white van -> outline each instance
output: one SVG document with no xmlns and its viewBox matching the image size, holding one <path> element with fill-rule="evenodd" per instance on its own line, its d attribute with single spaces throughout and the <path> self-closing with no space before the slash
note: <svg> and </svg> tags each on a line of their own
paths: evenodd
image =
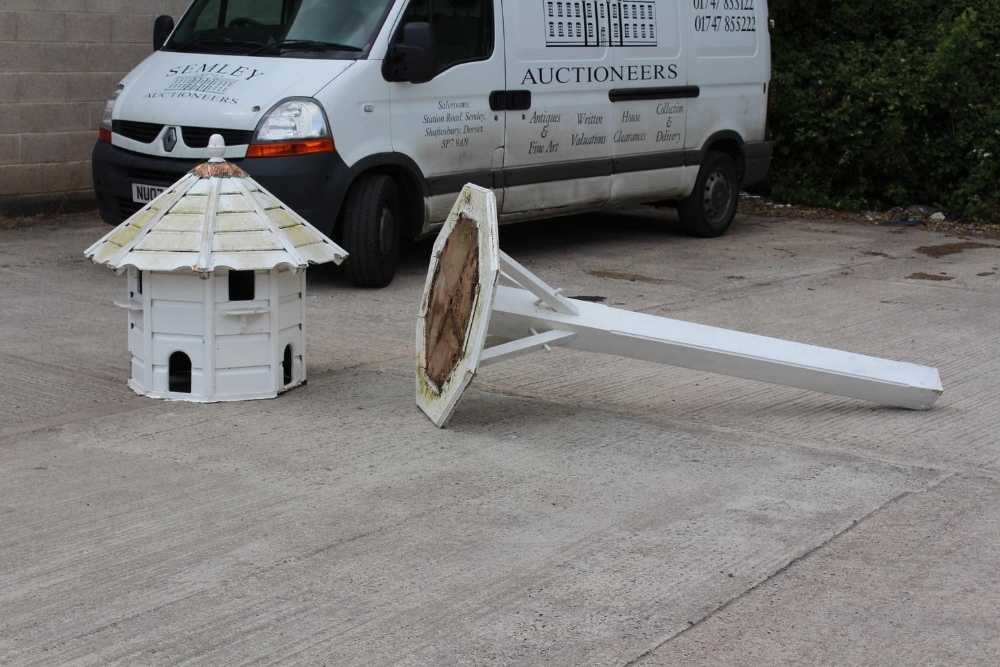
<svg viewBox="0 0 1000 667">
<path fill-rule="evenodd" d="M 724 234 L 733 220 L 739 188 L 765 178 L 772 150 L 765 134 L 770 76 L 767 0 L 195 0 L 175 27 L 170 17 L 158 17 L 154 31 L 155 52 L 125 77 L 108 100 L 92 159 L 95 189 L 103 219 L 118 224 L 208 156 L 207 139 L 216 132 L 225 138 L 227 157 L 350 252 L 345 268 L 355 285 L 384 286 L 393 279 L 401 241 L 429 233 L 444 220 L 463 184 L 471 182 L 494 190 L 502 222 L 535 219 L 631 203 L 652 202 L 676 205 L 685 230 L 699 236 Z"/>
</svg>

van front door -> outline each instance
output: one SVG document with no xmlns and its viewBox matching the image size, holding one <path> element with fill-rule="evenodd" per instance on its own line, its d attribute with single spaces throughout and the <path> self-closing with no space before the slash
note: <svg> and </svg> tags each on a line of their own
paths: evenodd
<svg viewBox="0 0 1000 667">
<path fill-rule="evenodd" d="M 417 21 L 431 23 L 436 45 L 436 72 L 432 80 L 422 83 L 394 82 L 389 85 L 393 110 L 391 128 L 393 151 L 412 157 L 426 179 L 430 192 L 428 223 L 439 223 L 445 219 L 462 187 L 469 182 L 485 187 L 493 187 L 494 172 L 502 163 L 504 132 L 504 113 L 490 108 L 490 92 L 504 83 L 503 23 L 499 19 L 499 0 L 410 0 L 394 33 L 398 41 L 406 23 Z M 503 193 L 497 189 L 498 207 Z"/>
<path fill-rule="evenodd" d="M 502 179 L 505 195 L 501 214 L 508 220 L 545 213 L 557 214 L 601 206 L 610 196 L 613 120 L 607 91 L 615 74 L 610 47 L 608 3 L 584 0 L 561 1 L 533 0 L 529 2 L 506 0 L 502 11 L 507 35 L 506 91 L 507 121 Z"/>
</svg>

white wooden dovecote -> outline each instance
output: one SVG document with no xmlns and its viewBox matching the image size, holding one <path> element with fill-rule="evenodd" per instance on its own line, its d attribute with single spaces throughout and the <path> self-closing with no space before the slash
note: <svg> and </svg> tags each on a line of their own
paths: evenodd
<svg viewBox="0 0 1000 667">
<path fill-rule="evenodd" d="M 306 381 L 305 309 L 306 271 L 307 265 L 343 261 L 347 253 L 259 185 L 237 166 L 224 161 L 222 138 L 215 134 L 210 142 L 213 158 L 192 171 L 84 252 L 96 263 L 128 274 L 126 300 L 115 303 L 128 310 L 131 377 L 128 383 L 136 392 L 150 397 L 205 402 L 271 398 Z"/>
</svg>

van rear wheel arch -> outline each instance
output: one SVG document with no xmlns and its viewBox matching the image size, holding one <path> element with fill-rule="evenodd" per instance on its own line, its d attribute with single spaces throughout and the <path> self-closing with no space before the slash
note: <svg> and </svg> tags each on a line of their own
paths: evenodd
<svg viewBox="0 0 1000 667">
<path fill-rule="evenodd" d="M 720 152 L 729 156 L 736 166 L 739 183 L 743 181 L 745 159 L 743 150 L 744 140 L 740 134 L 733 130 L 723 130 L 713 134 L 706 140 L 700 153 L 701 158 L 700 165 L 705 162 L 711 152 Z"/>
<path fill-rule="evenodd" d="M 735 216 L 738 201 L 740 182 L 737 163 L 730 153 L 720 150 L 709 150 L 704 157 L 691 194 L 678 203 L 677 210 L 683 232 L 695 236 L 708 238 L 722 236 L 730 227 Z"/>
<path fill-rule="evenodd" d="M 686 197 L 674 203 L 683 231 L 689 235 L 701 237 L 715 237 L 723 235 L 729 229 L 735 216 L 745 165 L 742 137 L 735 130 L 723 130 L 713 134 L 708 138 L 694 163 L 700 165 L 692 192 Z"/>
</svg>

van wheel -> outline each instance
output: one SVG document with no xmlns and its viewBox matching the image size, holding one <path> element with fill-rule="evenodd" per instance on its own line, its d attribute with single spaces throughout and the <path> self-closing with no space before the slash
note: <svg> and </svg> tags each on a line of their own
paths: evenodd
<svg viewBox="0 0 1000 667">
<path fill-rule="evenodd" d="M 685 232 L 694 236 L 707 237 L 717 237 L 725 233 L 731 225 L 735 216 L 739 192 L 739 185 L 736 166 L 732 158 L 728 154 L 716 151 L 710 151 L 698 174 L 692 194 L 680 202 L 677 209 L 681 224 Z"/>
<path fill-rule="evenodd" d="M 360 177 L 350 190 L 346 198 L 342 222 L 342 241 L 349 254 L 343 265 L 352 284 L 362 287 L 385 287 L 391 282 L 397 267 L 403 229 L 403 221 L 398 190 L 395 182 L 390 176 L 373 174 Z"/>
</svg>

